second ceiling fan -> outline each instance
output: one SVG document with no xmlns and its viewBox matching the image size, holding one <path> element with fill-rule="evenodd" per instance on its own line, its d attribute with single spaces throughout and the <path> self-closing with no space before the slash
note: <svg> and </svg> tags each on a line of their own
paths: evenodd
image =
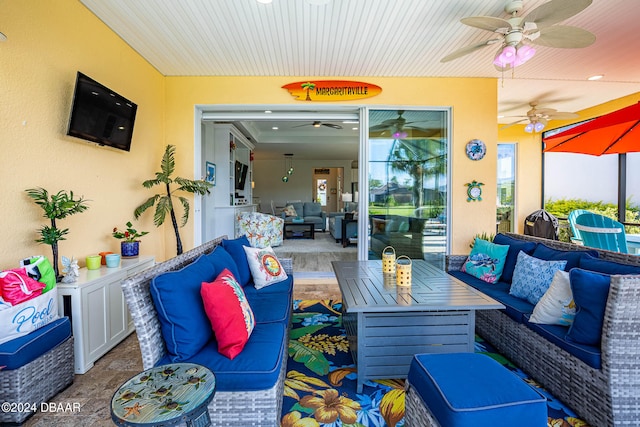
<svg viewBox="0 0 640 427">
<path fill-rule="evenodd" d="M 537 108 L 538 101 L 532 101 L 528 104 L 532 107 L 525 115 L 519 116 L 508 116 L 521 119 L 506 125 L 501 128 L 504 129 L 514 125 L 528 120 L 529 122 L 525 127 L 525 131 L 529 133 L 538 132 L 542 131 L 546 126 L 549 120 L 566 120 L 578 118 L 578 114 L 567 112 L 561 112 L 551 108 Z"/>
<path fill-rule="evenodd" d="M 314 122 L 296 126 L 293 126 L 293 128 L 301 127 L 306 126 L 311 126 L 319 128 L 319 127 L 323 126 L 335 129 L 342 129 L 344 128 L 340 125 L 331 123 L 326 123 L 319 121 L 314 121 Z"/>
</svg>

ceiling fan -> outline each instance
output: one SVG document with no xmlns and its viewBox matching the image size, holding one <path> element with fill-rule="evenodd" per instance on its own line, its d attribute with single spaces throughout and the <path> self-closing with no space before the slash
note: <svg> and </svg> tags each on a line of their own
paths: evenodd
<svg viewBox="0 0 640 427">
<path fill-rule="evenodd" d="M 318 128 L 321 126 L 323 126 L 335 129 L 342 129 L 344 128 L 340 125 L 331 123 L 326 123 L 319 121 L 314 121 L 314 122 L 296 126 L 293 126 L 293 128 L 301 127 L 306 126 L 312 126 Z"/>
<path fill-rule="evenodd" d="M 580 117 L 578 114 L 567 112 L 561 112 L 551 108 L 537 108 L 538 101 L 532 101 L 528 104 L 532 107 L 524 116 L 508 116 L 511 117 L 521 117 L 521 119 L 502 127 L 501 130 L 511 126 L 528 120 L 529 122 L 525 127 L 525 131 L 529 133 L 538 132 L 542 131 L 548 123 L 548 120 L 566 120 Z"/>
<path fill-rule="evenodd" d="M 370 136 L 381 137 L 391 137 L 395 139 L 400 139 L 407 138 L 412 131 L 417 131 L 423 134 L 424 137 L 432 136 L 436 130 L 424 128 L 416 126 L 410 126 L 411 124 L 425 122 L 424 120 L 407 122 L 403 116 L 404 112 L 403 110 L 398 110 L 398 117 L 393 119 L 388 119 L 376 125 L 370 127 Z"/>
<path fill-rule="evenodd" d="M 497 70 L 504 71 L 522 64 L 534 56 L 536 50 L 527 43 L 556 48 L 582 48 L 591 45 L 596 39 L 595 35 L 588 31 L 577 27 L 561 25 L 554 25 L 579 13 L 591 4 L 593 0 L 552 0 L 537 7 L 524 16 L 518 16 L 524 9 L 523 0 L 508 0 L 505 5 L 504 10 L 510 17 L 506 19 L 489 16 L 475 16 L 462 18 L 460 22 L 466 25 L 495 33 L 497 36 L 481 43 L 464 47 L 455 51 L 441 59 L 441 62 L 447 62 L 471 53 L 488 45 L 497 44 L 499 48 L 493 62 Z"/>
</svg>

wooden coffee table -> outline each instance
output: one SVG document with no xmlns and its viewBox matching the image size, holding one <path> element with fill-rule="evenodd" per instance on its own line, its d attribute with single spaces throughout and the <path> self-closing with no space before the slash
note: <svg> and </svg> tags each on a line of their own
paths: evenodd
<svg viewBox="0 0 640 427">
<path fill-rule="evenodd" d="M 302 238 L 315 239 L 315 223 L 311 222 L 285 222 L 283 228 L 283 239 Z M 299 236 L 294 235 L 297 228 L 301 230 Z M 287 232 L 291 233 L 291 235 L 287 236 Z"/>
<path fill-rule="evenodd" d="M 475 310 L 504 309 L 503 305 L 423 260 L 414 260 L 412 262 L 412 287 L 395 287 L 395 275 L 383 275 L 381 260 L 359 261 L 333 261 L 332 265 L 341 291 L 343 304 L 343 321 L 349 341 L 351 352 L 357 367 L 357 392 L 362 392 L 363 384 L 368 379 L 406 378 L 412 358 L 417 353 L 440 353 L 473 352 L 475 339 Z"/>
</svg>

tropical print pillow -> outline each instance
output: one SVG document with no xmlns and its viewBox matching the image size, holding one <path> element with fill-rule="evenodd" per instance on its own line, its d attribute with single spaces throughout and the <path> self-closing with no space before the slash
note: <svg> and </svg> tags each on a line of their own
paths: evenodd
<svg viewBox="0 0 640 427">
<path fill-rule="evenodd" d="M 509 249 L 509 245 L 498 245 L 479 238 L 475 238 L 473 249 L 462 267 L 462 271 L 489 283 L 496 283 L 500 278 L 504 267 L 507 254 Z"/>
</svg>

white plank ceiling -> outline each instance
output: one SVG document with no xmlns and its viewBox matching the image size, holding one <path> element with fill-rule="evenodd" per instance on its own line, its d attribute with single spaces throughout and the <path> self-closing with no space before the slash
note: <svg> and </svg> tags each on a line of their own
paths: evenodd
<svg viewBox="0 0 640 427">
<path fill-rule="evenodd" d="M 506 18 L 503 0 L 275 0 L 270 4 L 261 4 L 253 0 L 79 0 L 161 73 L 168 76 L 337 76 L 434 77 L 445 76 L 468 77 L 502 77 L 491 63 L 497 47 L 489 46 L 451 62 L 441 63 L 440 59 L 458 48 L 492 39 L 495 34 L 461 24 L 459 19 L 469 16 L 490 16 Z M 510 116 L 526 114 L 529 101 L 539 100 L 540 106 L 573 112 L 640 91 L 640 0 L 595 0 L 585 10 L 561 23 L 581 27 L 595 34 L 597 39 L 593 45 L 580 49 L 561 49 L 536 46 L 537 52 L 533 59 L 505 75 L 499 87 L 499 114 Z M 548 0 L 525 0 L 524 14 Z M 588 83 L 586 77 L 604 73 L 604 79 Z M 498 122 L 507 123 L 515 120 L 506 117 Z"/>
</svg>

